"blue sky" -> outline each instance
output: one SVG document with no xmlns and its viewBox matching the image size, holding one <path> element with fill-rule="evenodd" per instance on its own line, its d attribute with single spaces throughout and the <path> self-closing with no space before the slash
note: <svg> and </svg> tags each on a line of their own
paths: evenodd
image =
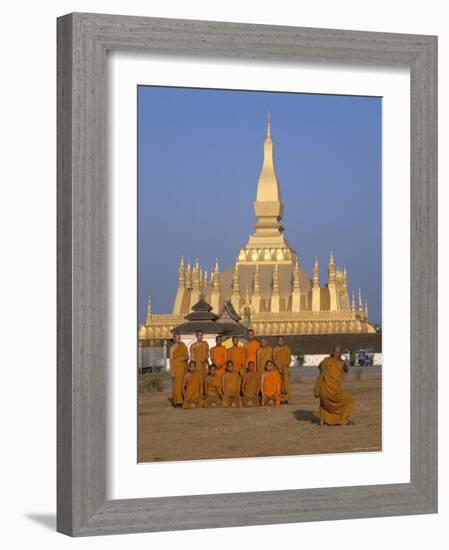
<svg viewBox="0 0 449 550">
<path fill-rule="evenodd" d="M 288 240 L 299 255 L 301 265 L 311 274 L 314 258 L 318 255 L 321 285 L 326 282 L 329 251 L 333 249 L 336 265 L 347 266 L 350 291 L 360 288 L 368 302 L 370 320 L 381 322 L 381 98 L 290 93 L 219 90 L 139 86 L 138 91 L 138 169 L 139 299 L 138 308 L 139 322 L 144 321 L 148 294 L 156 313 L 171 312 L 177 284 L 177 270 L 181 255 L 194 261 L 197 256 L 204 268 L 213 266 L 217 255 L 222 271 L 232 265 L 240 248 L 245 245 L 255 222 L 253 207 L 262 160 L 267 114 L 270 110 L 276 169 L 285 208 L 283 222 Z"/>
</svg>

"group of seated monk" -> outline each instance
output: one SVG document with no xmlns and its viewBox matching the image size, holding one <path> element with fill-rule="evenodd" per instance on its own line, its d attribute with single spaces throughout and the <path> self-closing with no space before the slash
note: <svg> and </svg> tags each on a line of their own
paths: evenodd
<svg viewBox="0 0 449 550">
<path fill-rule="evenodd" d="M 232 361 L 228 360 L 225 371 L 221 376 L 217 372 L 217 366 L 213 364 L 209 367 L 208 372 L 204 380 L 197 368 L 195 361 L 191 360 L 184 378 L 182 390 L 183 398 L 182 408 L 187 409 L 206 407 L 220 407 L 224 408 L 233 407 L 276 406 L 280 405 L 283 390 L 281 376 L 272 361 L 267 361 L 264 372 L 261 378 L 256 370 L 254 362 L 250 361 L 243 374 L 236 372 Z"/>
<path fill-rule="evenodd" d="M 232 339 L 232 346 L 228 349 L 224 346 L 220 335 L 216 337 L 216 345 L 210 349 L 201 331 L 196 331 L 196 341 L 187 349 L 179 334 L 174 334 L 174 343 L 170 349 L 170 364 L 172 379 L 173 406 L 185 408 L 212 407 L 268 406 L 273 405 L 278 406 L 282 403 L 288 403 L 290 396 L 289 370 L 291 359 L 291 351 L 281 335 L 277 338 L 277 344 L 273 349 L 265 338 L 255 339 L 254 331 L 250 329 L 247 333 L 247 342 L 243 346 L 236 335 Z"/>
</svg>

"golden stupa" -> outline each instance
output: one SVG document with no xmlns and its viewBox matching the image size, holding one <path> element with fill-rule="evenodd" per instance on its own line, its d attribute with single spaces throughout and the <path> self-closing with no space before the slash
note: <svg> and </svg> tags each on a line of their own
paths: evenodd
<svg viewBox="0 0 449 550">
<path fill-rule="evenodd" d="M 256 217 L 255 232 L 249 236 L 247 245 L 240 249 L 235 265 L 224 272 L 220 272 L 218 259 L 209 277 L 197 260 L 193 267 L 181 260 L 178 270 L 178 283 L 172 312 L 168 314 L 154 314 L 148 304 L 146 323 L 139 327 L 138 337 L 140 341 L 170 338 L 172 329 L 182 323 L 194 304 L 202 298 L 212 306 L 212 311 L 218 315 L 222 311 L 225 301 L 230 301 L 246 325 L 252 327 L 258 336 L 349 333 L 375 333 L 375 328 L 368 318 L 368 305 L 363 303 L 361 291 L 358 292 L 358 303 L 356 308 L 354 292 L 349 298 L 347 269 L 336 266 L 331 252 L 328 264 L 328 281 L 326 287 L 320 287 L 318 262 L 315 258 L 312 278 L 301 268 L 298 255 L 288 242 L 281 224 L 284 207 L 282 202 L 279 182 L 275 170 L 269 115 L 264 146 L 264 155 L 254 207 Z"/>
</svg>

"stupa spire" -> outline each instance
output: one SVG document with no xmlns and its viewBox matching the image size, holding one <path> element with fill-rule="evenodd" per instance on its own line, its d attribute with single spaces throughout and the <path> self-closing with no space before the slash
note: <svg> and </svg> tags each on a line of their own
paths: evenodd
<svg viewBox="0 0 449 550">
<path fill-rule="evenodd" d="M 239 273 L 239 267 L 237 262 L 235 266 L 233 274 L 232 284 L 232 288 L 231 301 L 233 306 L 236 311 L 238 311 L 240 307 L 240 296 Z"/>
<path fill-rule="evenodd" d="M 264 145 L 264 154 L 263 163 L 259 178 L 255 206 L 255 211 L 259 224 L 266 220 L 260 218 L 274 217 L 278 221 L 282 218 L 283 210 L 280 188 L 275 170 L 273 150 L 274 148 L 271 136 L 271 124 L 270 115 L 268 115 L 267 128 L 267 133 Z M 268 203 L 276 203 L 270 204 L 271 208 L 266 213 Z"/>
<path fill-rule="evenodd" d="M 260 281 L 259 264 L 257 263 L 255 268 L 253 288 L 252 299 L 252 304 L 255 312 L 258 313 L 260 312 L 261 293 L 260 292 Z"/>
<path fill-rule="evenodd" d="M 358 294 L 358 306 L 359 314 L 362 315 L 363 315 L 363 306 L 362 293 L 360 288 L 359 287 Z"/>
<path fill-rule="evenodd" d="M 313 271 L 313 287 L 315 288 L 319 288 L 319 269 L 318 258 L 316 257 L 315 259 Z"/>
<path fill-rule="evenodd" d="M 291 308 L 293 312 L 299 312 L 301 309 L 301 303 L 300 280 L 300 274 L 298 258 L 296 258 L 294 269 L 293 278 L 292 301 L 292 306 Z"/>
<path fill-rule="evenodd" d="M 272 291 L 270 309 L 272 313 L 280 313 L 280 301 L 279 278 L 279 273 L 278 264 L 276 263 L 274 268 L 272 284 Z"/>
<path fill-rule="evenodd" d="M 257 186 L 256 199 L 254 203 L 254 209 L 257 220 L 254 233 L 250 236 L 246 247 L 241 250 L 239 258 L 240 263 L 250 263 L 259 261 L 272 264 L 278 263 L 283 264 L 290 263 L 292 258 L 296 257 L 296 252 L 291 248 L 283 233 L 284 228 L 281 224 L 284 207 L 282 202 L 280 186 L 275 169 L 274 156 L 274 146 L 272 138 L 271 118 L 268 112 L 263 152 L 263 160 Z"/>
<path fill-rule="evenodd" d="M 150 296 L 148 296 L 147 307 L 146 323 L 148 326 L 151 322 L 152 312 L 151 304 L 151 300 Z"/>
</svg>

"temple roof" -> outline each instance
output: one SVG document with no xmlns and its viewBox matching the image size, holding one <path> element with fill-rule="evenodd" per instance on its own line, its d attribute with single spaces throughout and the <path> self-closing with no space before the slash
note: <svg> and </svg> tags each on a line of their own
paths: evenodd
<svg viewBox="0 0 449 550">
<path fill-rule="evenodd" d="M 219 334 L 232 336 L 237 335 L 242 335 L 246 333 L 246 327 L 239 322 L 240 318 L 230 302 L 225 302 L 219 316 L 212 313 L 212 307 L 202 297 L 197 303 L 192 306 L 192 312 L 184 317 L 188 322 L 176 326 L 172 331 L 173 333 L 188 334 L 194 334 L 199 330 L 206 334 Z"/>
<path fill-rule="evenodd" d="M 218 316 L 212 312 L 212 308 L 202 297 L 198 302 L 192 306 L 192 312 L 186 315 L 185 319 L 196 322 L 205 321 L 214 321 L 218 319 Z"/>
</svg>

